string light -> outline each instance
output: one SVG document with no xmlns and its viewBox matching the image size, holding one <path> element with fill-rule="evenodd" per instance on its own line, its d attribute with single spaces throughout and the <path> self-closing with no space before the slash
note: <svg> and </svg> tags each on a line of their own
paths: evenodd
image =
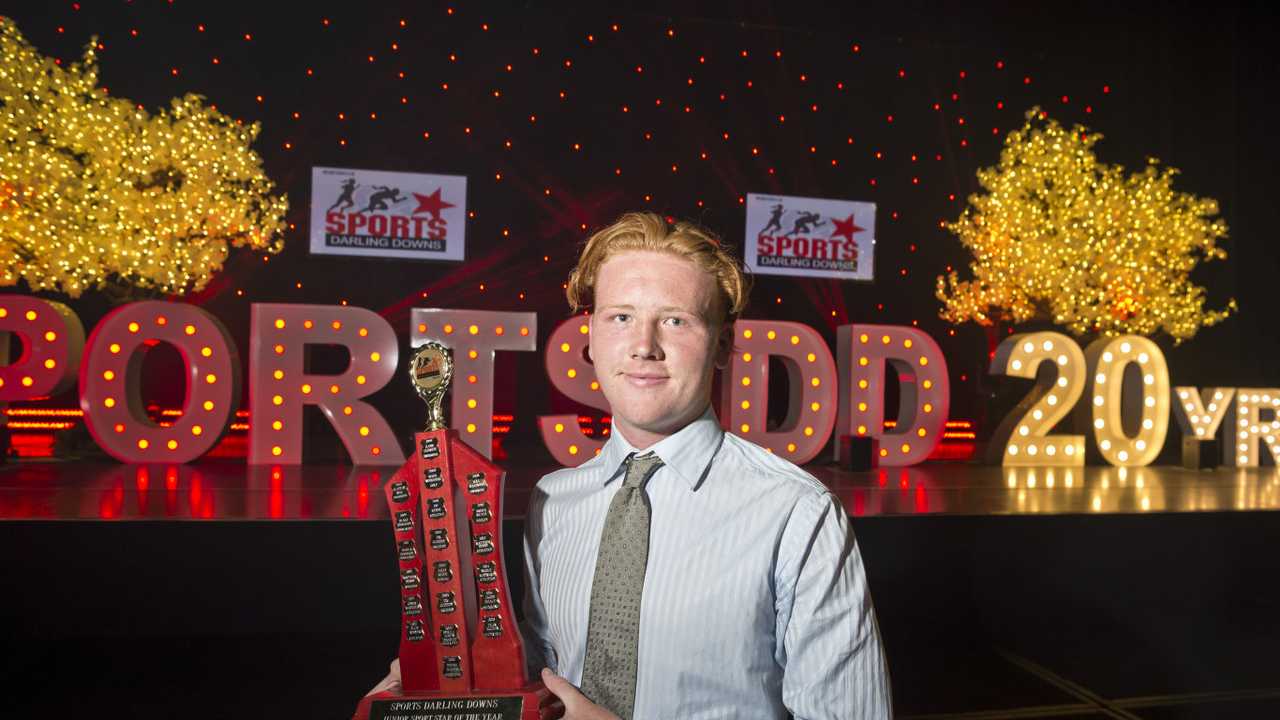
<svg viewBox="0 0 1280 720">
<path fill-rule="evenodd" d="M 1178 343 L 1223 320 L 1237 307 L 1232 299 L 1222 311 L 1205 310 L 1205 289 L 1190 282 L 1189 273 L 1200 260 L 1224 259 L 1227 253 L 1215 244 L 1228 233 L 1216 201 L 1173 190 L 1172 181 L 1177 171 L 1151 159 L 1141 172 L 1127 173 L 1122 166 L 1099 163 L 1092 149 L 1102 136 L 1076 124 L 1069 132 L 1037 108 L 1030 110 L 1022 128 L 1008 134 L 999 163 L 976 174 L 985 193 L 972 195 L 958 221 L 945 225 L 974 256 L 971 280 L 961 280 L 955 271 L 937 278 L 936 295 L 945 304 L 940 316 L 955 324 L 972 321 L 981 325 L 1048 319 L 1077 335 L 1168 334 Z"/>
<path fill-rule="evenodd" d="M 255 251 L 280 252 L 287 201 L 263 172 L 261 159 L 250 147 L 260 131 L 257 123 L 245 126 L 191 95 L 173 99 L 168 107 L 152 114 L 127 99 L 110 98 L 97 84 L 96 38 L 91 40 L 81 62 L 62 67 L 28 43 L 11 20 L 0 18 L 0 135 L 6 149 L 0 161 L 0 287 L 24 281 L 33 290 L 55 290 L 76 298 L 89 289 L 120 286 L 170 294 L 202 289 L 225 262 L 231 247 L 248 247 Z"/>
</svg>

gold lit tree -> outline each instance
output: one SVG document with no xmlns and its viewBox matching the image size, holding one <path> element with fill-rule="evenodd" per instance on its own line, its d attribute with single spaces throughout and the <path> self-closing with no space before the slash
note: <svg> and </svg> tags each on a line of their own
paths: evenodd
<svg viewBox="0 0 1280 720">
<path fill-rule="evenodd" d="M 24 282 L 32 290 L 60 291 L 74 298 L 95 287 L 115 296 L 181 293 L 201 289 L 222 266 L 233 246 L 278 253 L 287 203 L 263 172 L 261 159 L 250 147 L 260 130 L 257 124 L 245 126 L 208 106 L 196 94 L 173 99 L 168 108 L 152 114 L 126 99 L 113 98 L 97 85 L 96 38 L 89 43 L 82 61 L 64 68 L 32 47 L 9 18 L 0 17 L 0 287 Z"/>
<path fill-rule="evenodd" d="M 1227 257 L 1216 242 L 1228 233 L 1215 200 L 1176 191 L 1171 184 L 1177 172 L 1151 159 L 1141 172 L 1127 172 L 1122 166 L 1099 163 L 1092 148 L 1103 137 L 1078 125 L 1067 131 L 1038 108 L 1031 109 L 1022 128 L 1008 134 L 997 166 L 980 170 L 976 176 L 984 192 L 970 196 L 969 205 L 948 228 L 972 254 L 971 279 L 961 280 L 956 272 L 938 277 L 936 295 L 944 304 L 940 317 L 956 324 L 972 321 L 989 328 L 1037 320 L 1050 321 L 1077 336 L 1091 334 L 1169 335 L 1176 344 L 1193 337 L 1200 328 L 1220 322 L 1237 307 L 1232 299 L 1223 310 L 1207 310 L 1205 291 L 1188 277 L 1200 261 Z"/>
</svg>

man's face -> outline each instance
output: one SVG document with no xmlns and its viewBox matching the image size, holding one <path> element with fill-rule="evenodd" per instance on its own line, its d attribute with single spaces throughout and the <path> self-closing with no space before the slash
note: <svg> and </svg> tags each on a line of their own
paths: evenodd
<svg viewBox="0 0 1280 720">
<path fill-rule="evenodd" d="M 673 433 L 701 415 L 709 403 L 714 369 L 727 362 L 732 342 L 731 327 L 722 327 L 723 310 L 714 278 L 687 259 L 663 253 L 632 251 L 609 258 L 598 271 L 594 291 L 594 310 L 590 323 L 590 353 L 603 392 L 612 407 L 613 422 L 631 443 L 642 449 Z"/>
</svg>

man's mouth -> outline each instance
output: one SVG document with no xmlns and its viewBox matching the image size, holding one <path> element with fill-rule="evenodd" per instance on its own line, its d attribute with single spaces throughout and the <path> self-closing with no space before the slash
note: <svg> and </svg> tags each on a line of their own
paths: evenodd
<svg viewBox="0 0 1280 720">
<path fill-rule="evenodd" d="M 630 384 L 641 387 L 649 387 L 658 385 L 669 379 L 667 375 L 651 373 L 623 373 L 624 377 Z"/>
</svg>

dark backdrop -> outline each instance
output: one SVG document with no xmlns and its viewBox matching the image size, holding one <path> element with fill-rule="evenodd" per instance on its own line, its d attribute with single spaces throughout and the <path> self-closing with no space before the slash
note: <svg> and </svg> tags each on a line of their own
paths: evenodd
<svg viewBox="0 0 1280 720">
<path fill-rule="evenodd" d="M 198 92 L 231 116 L 263 124 L 257 147 L 292 207 L 285 251 L 268 259 L 239 252 L 206 290 L 186 298 L 209 308 L 228 324 L 245 356 L 250 302 L 348 303 L 380 310 L 403 335 L 410 305 L 539 312 L 539 352 L 504 355 L 500 361 L 498 412 L 515 412 L 511 441 L 536 443 L 535 415 L 574 407 L 555 392 L 515 392 L 522 387 L 546 388 L 540 352 L 552 327 L 567 314 L 560 287 L 586 232 L 635 207 L 698 219 L 740 244 L 746 192 L 769 192 L 875 201 L 878 205 L 876 281 L 863 284 L 758 277 L 748 317 L 792 319 L 811 324 L 834 342 L 834 327 L 850 321 L 918 324 L 941 343 L 952 373 L 954 416 L 972 417 L 984 399 L 975 377 L 986 364 L 983 331 L 969 324 L 953 330 L 938 318 L 933 282 L 948 266 L 965 267 L 966 255 L 938 221 L 957 217 L 979 168 L 994 163 L 1004 136 L 1036 104 L 1064 123 L 1083 122 L 1106 136 L 1096 148 L 1101 160 L 1138 168 L 1148 155 L 1182 170 L 1178 189 L 1218 198 L 1230 229 L 1227 260 L 1196 270 L 1216 308 L 1237 297 L 1241 312 L 1167 354 L 1176 384 L 1275 385 L 1272 281 L 1280 269 L 1271 234 L 1278 218 L 1270 174 L 1278 155 L 1269 131 L 1274 109 L 1273 17 L 1262 6 L 1176 3 L 853 3 L 749 2 L 727 9 L 698 3 L 595 4 L 351 3 L 278 8 L 262 3 L 86 2 L 12 3 L 4 10 L 42 52 L 72 61 L 91 34 L 100 35 L 101 84 L 152 109 L 185 92 Z M 307 249 L 309 174 L 313 164 L 468 175 L 468 263 L 395 262 L 310 256 Z M 421 410 L 402 388 L 390 387 L 373 398 L 395 427 L 416 420 Z M 101 297 L 89 295 L 73 304 L 90 327 L 107 309 Z"/>
</svg>

